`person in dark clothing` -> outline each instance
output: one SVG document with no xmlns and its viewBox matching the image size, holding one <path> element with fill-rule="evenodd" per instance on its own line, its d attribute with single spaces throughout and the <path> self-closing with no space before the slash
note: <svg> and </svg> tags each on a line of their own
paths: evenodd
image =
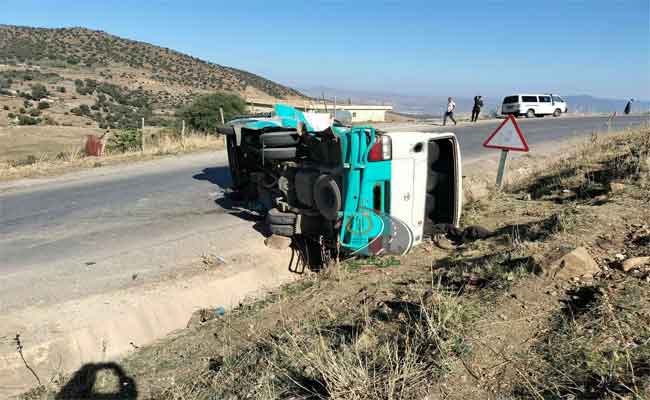
<svg viewBox="0 0 650 400">
<path fill-rule="evenodd" d="M 480 112 L 481 108 L 483 105 L 482 96 L 475 96 L 474 99 L 474 103 L 472 111 L 471 122 L 476 122 L 478 119 Z"/>
<path fill-rule="evenodd" d="M 624 110 L 624 114 L 629 115 L 631 111 L 631 104 L 634 100 L 635 99 L 630 99 L 627 103 Z"/>
</svg>

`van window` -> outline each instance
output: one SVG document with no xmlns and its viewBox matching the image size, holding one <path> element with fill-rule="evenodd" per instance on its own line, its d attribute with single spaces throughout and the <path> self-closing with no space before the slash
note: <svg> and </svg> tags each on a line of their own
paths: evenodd
<svg viewBox="0 0 650 400">
<path fill-rule="evenodd" d="M 550 96 L 539 96 L 539 102 L 544 103 L 550 103 L 551 101 L 551 100 Z"/>
<path fill-rule="evenodd" d="M 561 97 L 557 96 L 553 96 L 553 101 L 556 102 L 564 102 L 564 101 Z"/>
<path fill-rule="evenodd" d="M 522 102 L 537 102 L 537 96 L 522 96 Z"/>
<path fill-rule="evenodd" d="M 508 96 L 504 98 L 503 103 L 504 104 L 508 104 L 517 103 L 519 100 L 519 96 Z"/>
</svg>

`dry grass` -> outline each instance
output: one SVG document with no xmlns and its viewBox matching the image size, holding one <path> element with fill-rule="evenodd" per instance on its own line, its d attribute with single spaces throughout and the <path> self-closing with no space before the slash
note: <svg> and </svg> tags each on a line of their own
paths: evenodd
<svg viewBox="0 0 650 400">
<path fill-rule="evenodd" d="M 145 151 L 133 151 L 122 153 L 108 153 L 101 157 L 86 157 L 81 146 L 71 146 L 66 150 L 54 156 L 48 153 L 41 153 L 36 156 L 30 156 L 20 161 L 6 161 L 0 162 L 0 181 L 4 180 L 55 175 L 77 170 L 140 160 L 145 160 L 167 155 L 187 153 L 205 150 L 215 150 L 224 148 L 224 142 L 222 137 L 200 135 L 188 135 L 182 140 L 177 136 L 158 136 L 146 143 Z"/>
<path fill-rule="evenodd" d="M 584 199 L 608 192 L 609 184 L 618 180 L 627 182 L 638 181 L 642 188 L 648 185 L 646 172 L 650 169 L 649 159 L 650 153 L 650 127 L 645 127 L 614 136 L 603 136 L 593 135 L 590 139 L 576 145 L 573 151 L 551 163 L 547 163 L 511 186 L 510 190 L 527 190 L 535 200 L 559 191 L 570 192 L 576 198 Z"/>
<path fill-rule="evenodd" d="M 494 191 L 466 206 L 466 220 L 495 230 L 494 237 L 460 245 L 451 252 L 426 243 L 395 263 L 375 259 L 355 260 L 285 286 L 261 300 L 245 304 L 199 326 L 142 349 L 122 361 L 124 369 L 137 381 L 142 398 L 161 400 L 231 398 L 286 399 L 495 399 L 644 399 L 650 391 L 650 315 L 648 309 L 650 270 L 628 274 L 608 268 L 594 278 L 559 282 L 542 274 L 547 265 L 575 246 L 586 246 L 601 267 L 610 265 L 614 251 L 636 256 L 649 255 L 647 245 L 650 241 L 650 194 L 648 188 L 648 130 L 607 138 L 597 138 L 505 191 Z M 625 182 L 623 191 L 611 192 L 609 182 Z M 597 184 L 607 192 L 601 194 L 592 188 Z"/>
</svg>

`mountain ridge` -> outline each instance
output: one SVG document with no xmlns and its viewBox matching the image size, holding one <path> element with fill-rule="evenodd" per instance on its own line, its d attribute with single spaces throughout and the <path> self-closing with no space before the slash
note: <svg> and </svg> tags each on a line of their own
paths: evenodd
<svg viewBox="0 0 650 400">
<path fill-rule="evenodd" d="M 268 97 L 280 99 L 305 96 L 298 91 L 247 71 L 207 61 L 169 48 L 119 36 L 103 31 L 81 27 L 45 28 L 0 24 L 0 63 L 11 64 L 25 63 L 34 65 L 64 68 L 104 68 L 122 66 L 148 72 L 148 78 L 164 84 L 172 84 L 190 87 L 196 90 L 220 90 L 246 95 Z"/>
</svg>

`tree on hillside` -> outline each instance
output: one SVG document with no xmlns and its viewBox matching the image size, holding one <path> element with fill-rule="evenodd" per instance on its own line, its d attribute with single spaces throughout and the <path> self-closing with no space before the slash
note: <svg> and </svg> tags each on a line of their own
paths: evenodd
<svg viewBox="0 0 650 400">
<path fill-rule="evenodd" d="M 31 86 L 31 97 L 35 100 L 40 100 L 45 97 L 46 97 L 50 94 L 49 93 L 44 85 L 40 84 L 35 84 Z"/>
<path fill-rule="evenodd" d="M 242 98 L 236 95 L 223 93 L 214 93 L 199 97 L 193 101 L 191 105 L 177 112 L 177 118 L 185 120 L 190 128 L 201 131 L 214 131 L 217 126 L 221 124 L 220 110 L 218 109 L 222 108 L 224 113 L 224 118 L 227 120 L 237 115 L 245 113 L 246 109 L 246 103 Z"/>
</svg>

